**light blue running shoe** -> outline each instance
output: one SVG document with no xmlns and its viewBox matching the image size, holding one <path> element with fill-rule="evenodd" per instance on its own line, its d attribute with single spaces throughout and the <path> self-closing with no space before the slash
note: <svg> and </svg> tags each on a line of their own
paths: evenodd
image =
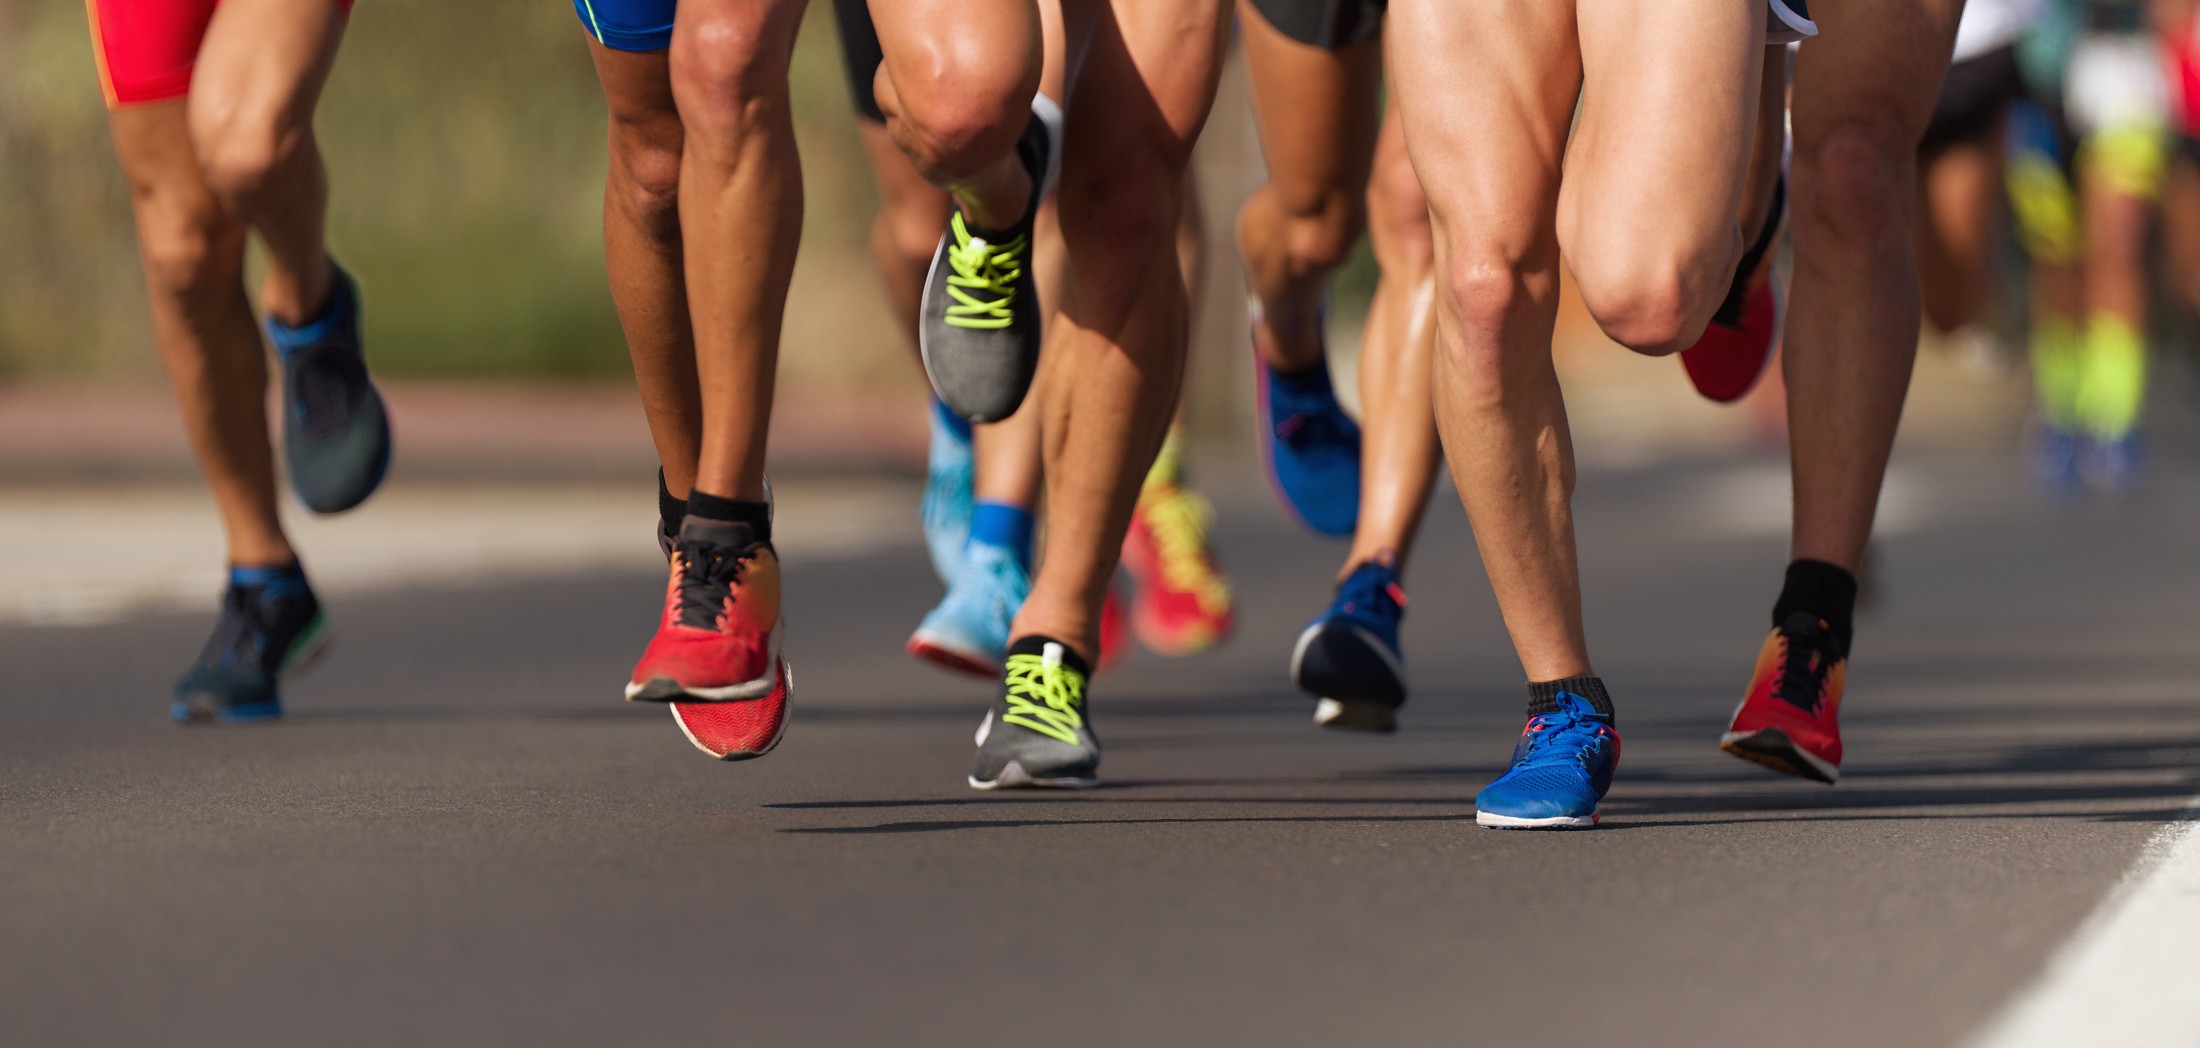
<svg viewBox="0 0 2200 1048">
<path fill-rule="evenodd" d="M 1385 732 L 1396 730 L 1396 712 L 1406 699 L 1406 683 L 1398 635 L 1406 600 L 1396 569 L 1382 563 L 1370 562 L 1359 564 L 1339 586 L 1329 607 L 1306 627 L 1294 647 L 1291 663 L 1292 680 L 1300 689 L 1318 700 L 1314 723 L 1334 729 Z"/>
<path fill-rule="evenodd" d="M 952 586 L 959 576 L 964 549 L 968 542 L 974 502 L 974 456 L 970 423 L 950 412 L 936 397 L 930 401 L 930 436 L 926 482 L 920 508 L 921 525 L 930 558 L 941 583 Z"/>
<path fill-rule="evenodd" d="M 905 645 L 910 654 L 948 669 L 989 678 L 1000 677 L 1008 646 L 1010 625 L 1032 587 L 1030 577 L 1019 559 L 1006 548 L 983 542 L 972 542 L 963 553 L 960 571 L 939 606 L 927 615 Z"/>
<path fill-rule="evenodd" d="M 1563 690 L 1556 697 L 1557 711 L 1531 717 L 1512 757 L 1511 768 L 1476 796 L 1477 824 L 1495 828 L 1562 829 L 1593 827 L 1599 820 L 1599 801 L 1609 790 L 1622 743 L 1609 717 L 1598 713 L 1584 699 Z"/>
</svg>

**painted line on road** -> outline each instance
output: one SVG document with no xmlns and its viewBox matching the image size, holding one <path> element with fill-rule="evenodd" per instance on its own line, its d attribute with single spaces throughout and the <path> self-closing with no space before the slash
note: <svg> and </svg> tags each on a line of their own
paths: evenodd
<svg viewBox="0 0 2200 1048">
<path fill-rule="evenodd" d="M 2039 981 L 2020 994 L 1972 1043 L 1972 1048 L 2056 1048 L 2092 1044 L 2137 1048 L 2200 1045 L 2200 803 L 2156 833 L 2114 890 L 2052 959 Z"/>
</svg>

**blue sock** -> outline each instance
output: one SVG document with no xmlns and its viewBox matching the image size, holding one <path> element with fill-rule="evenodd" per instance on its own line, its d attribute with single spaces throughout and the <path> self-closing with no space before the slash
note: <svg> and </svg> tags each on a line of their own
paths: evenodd
<svg viewBox="0 0 2200 1048">
<path fill-rule="evenodd" d="M 953 434 L 960 440 L 967 443 L 972 440 L 972 424 L 946 407 L 935 395 L 930 401 L 935 417 L 935 422 Z"/>
<path fill-rule="evenodd" d="M 259 566 L 233 565 L 229 568 L 228 579 L 230 585 L 247 588 L 283 588 L 304 583 L 303 571 L 296 563 L 285 566 Z"/>
<path fill-rule="evenodd" d="M 1010 551 L 1025 570 L 1029 571 L 1034 518 L 1029 509 L 1001 502 L 980 501 L 975 504 L 970 527 L 970 541 L 987 543 Z"/>
<path fill-rule="evenodd" d="M 271 341 L 279 354 L 289 354 L 328 337 L 340 327 L 350 323 L 353 306 L 352 290 L 348 276 L 339 268 L 332 268 L 329 296 L 319 316 L 294 328 L 271 317 L 267 318 L 266 325 Z"/>
</svg>

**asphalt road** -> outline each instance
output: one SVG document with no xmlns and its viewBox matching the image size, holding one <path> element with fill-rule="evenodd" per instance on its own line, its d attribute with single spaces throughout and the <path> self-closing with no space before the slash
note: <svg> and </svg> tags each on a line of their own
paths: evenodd
<svg viewBox="0 0 2200 1048">
<path fill-rule="evenodd" d="M 616 687 L 650 629 L 659 578 L 630 571 L 333 598 L 339 645 L 279 726 L 185 731 L 164 720 L 166 683 L 203 637 L 202 616 L 162 614 L 97 626 L 0 630 L 0 1044 L 1048 1044 L 1950 1044 L 1974 1028 L 2038 971 L 2160 826 L 2200 793 L 2200 486 L 2189 463 L 2171 463 L 2130 503 L 2048 509 L 2006 458 L 1907 459 L 1893 486 L 1844 716 L 1850 758 L 1838 788 L 1781 780 L 1714 749 L 1759 641 L 1784 557 L 1785 486 L 1779 461 L 1707 461 L 1584 476 L 1579 507 L 1592 640 L 1619 707 L 1626 754 L 1600 830 L 1567 834 L 1498 833 L 1473 827 L 1471 796 L 1503 763 L 1519 726 L 1523 692 L 1455 501 L 1441 493 L 1412 580 L 1406 647 L 1416 690 L 1395 738 L 1320 733 L 1282 671 L 1293 634 L 1325 597 L 1338 548 L 1294 532 L 1252 484 L 1222 482 L 1220 539 L 1243 609 L 1234 642 L 1194 660 L 1134 659 L 1094 688 L 1108 787 L 1083 794 L 974 794 L 962 784 L 986 688 L 910 663 L 899 644 L 937 592 L 915 543 L 832 560 L 784 536 L 797 704 L 788 741 L 765 761 L 719 765 L 688 748 L 662 710 L 621 705 Z"/>
</svg>

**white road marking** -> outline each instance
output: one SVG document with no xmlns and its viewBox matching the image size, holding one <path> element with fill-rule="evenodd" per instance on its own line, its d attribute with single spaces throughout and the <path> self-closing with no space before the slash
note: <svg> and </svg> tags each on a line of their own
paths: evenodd
<svg viewBox="0 0 2200 1048">
<path fill-rule="evenodd" d="M 1971 1042 L 1972 1048 L 2068 1048 L 2080 1045 L 2113 1045 L 2119 1048 L 2190 1048 L 2200 1044 L 2200 806 L 2155 834 L 2131 870 L 2051 961 L 2039 981 L 2022 993 Z"/>
</svg>

